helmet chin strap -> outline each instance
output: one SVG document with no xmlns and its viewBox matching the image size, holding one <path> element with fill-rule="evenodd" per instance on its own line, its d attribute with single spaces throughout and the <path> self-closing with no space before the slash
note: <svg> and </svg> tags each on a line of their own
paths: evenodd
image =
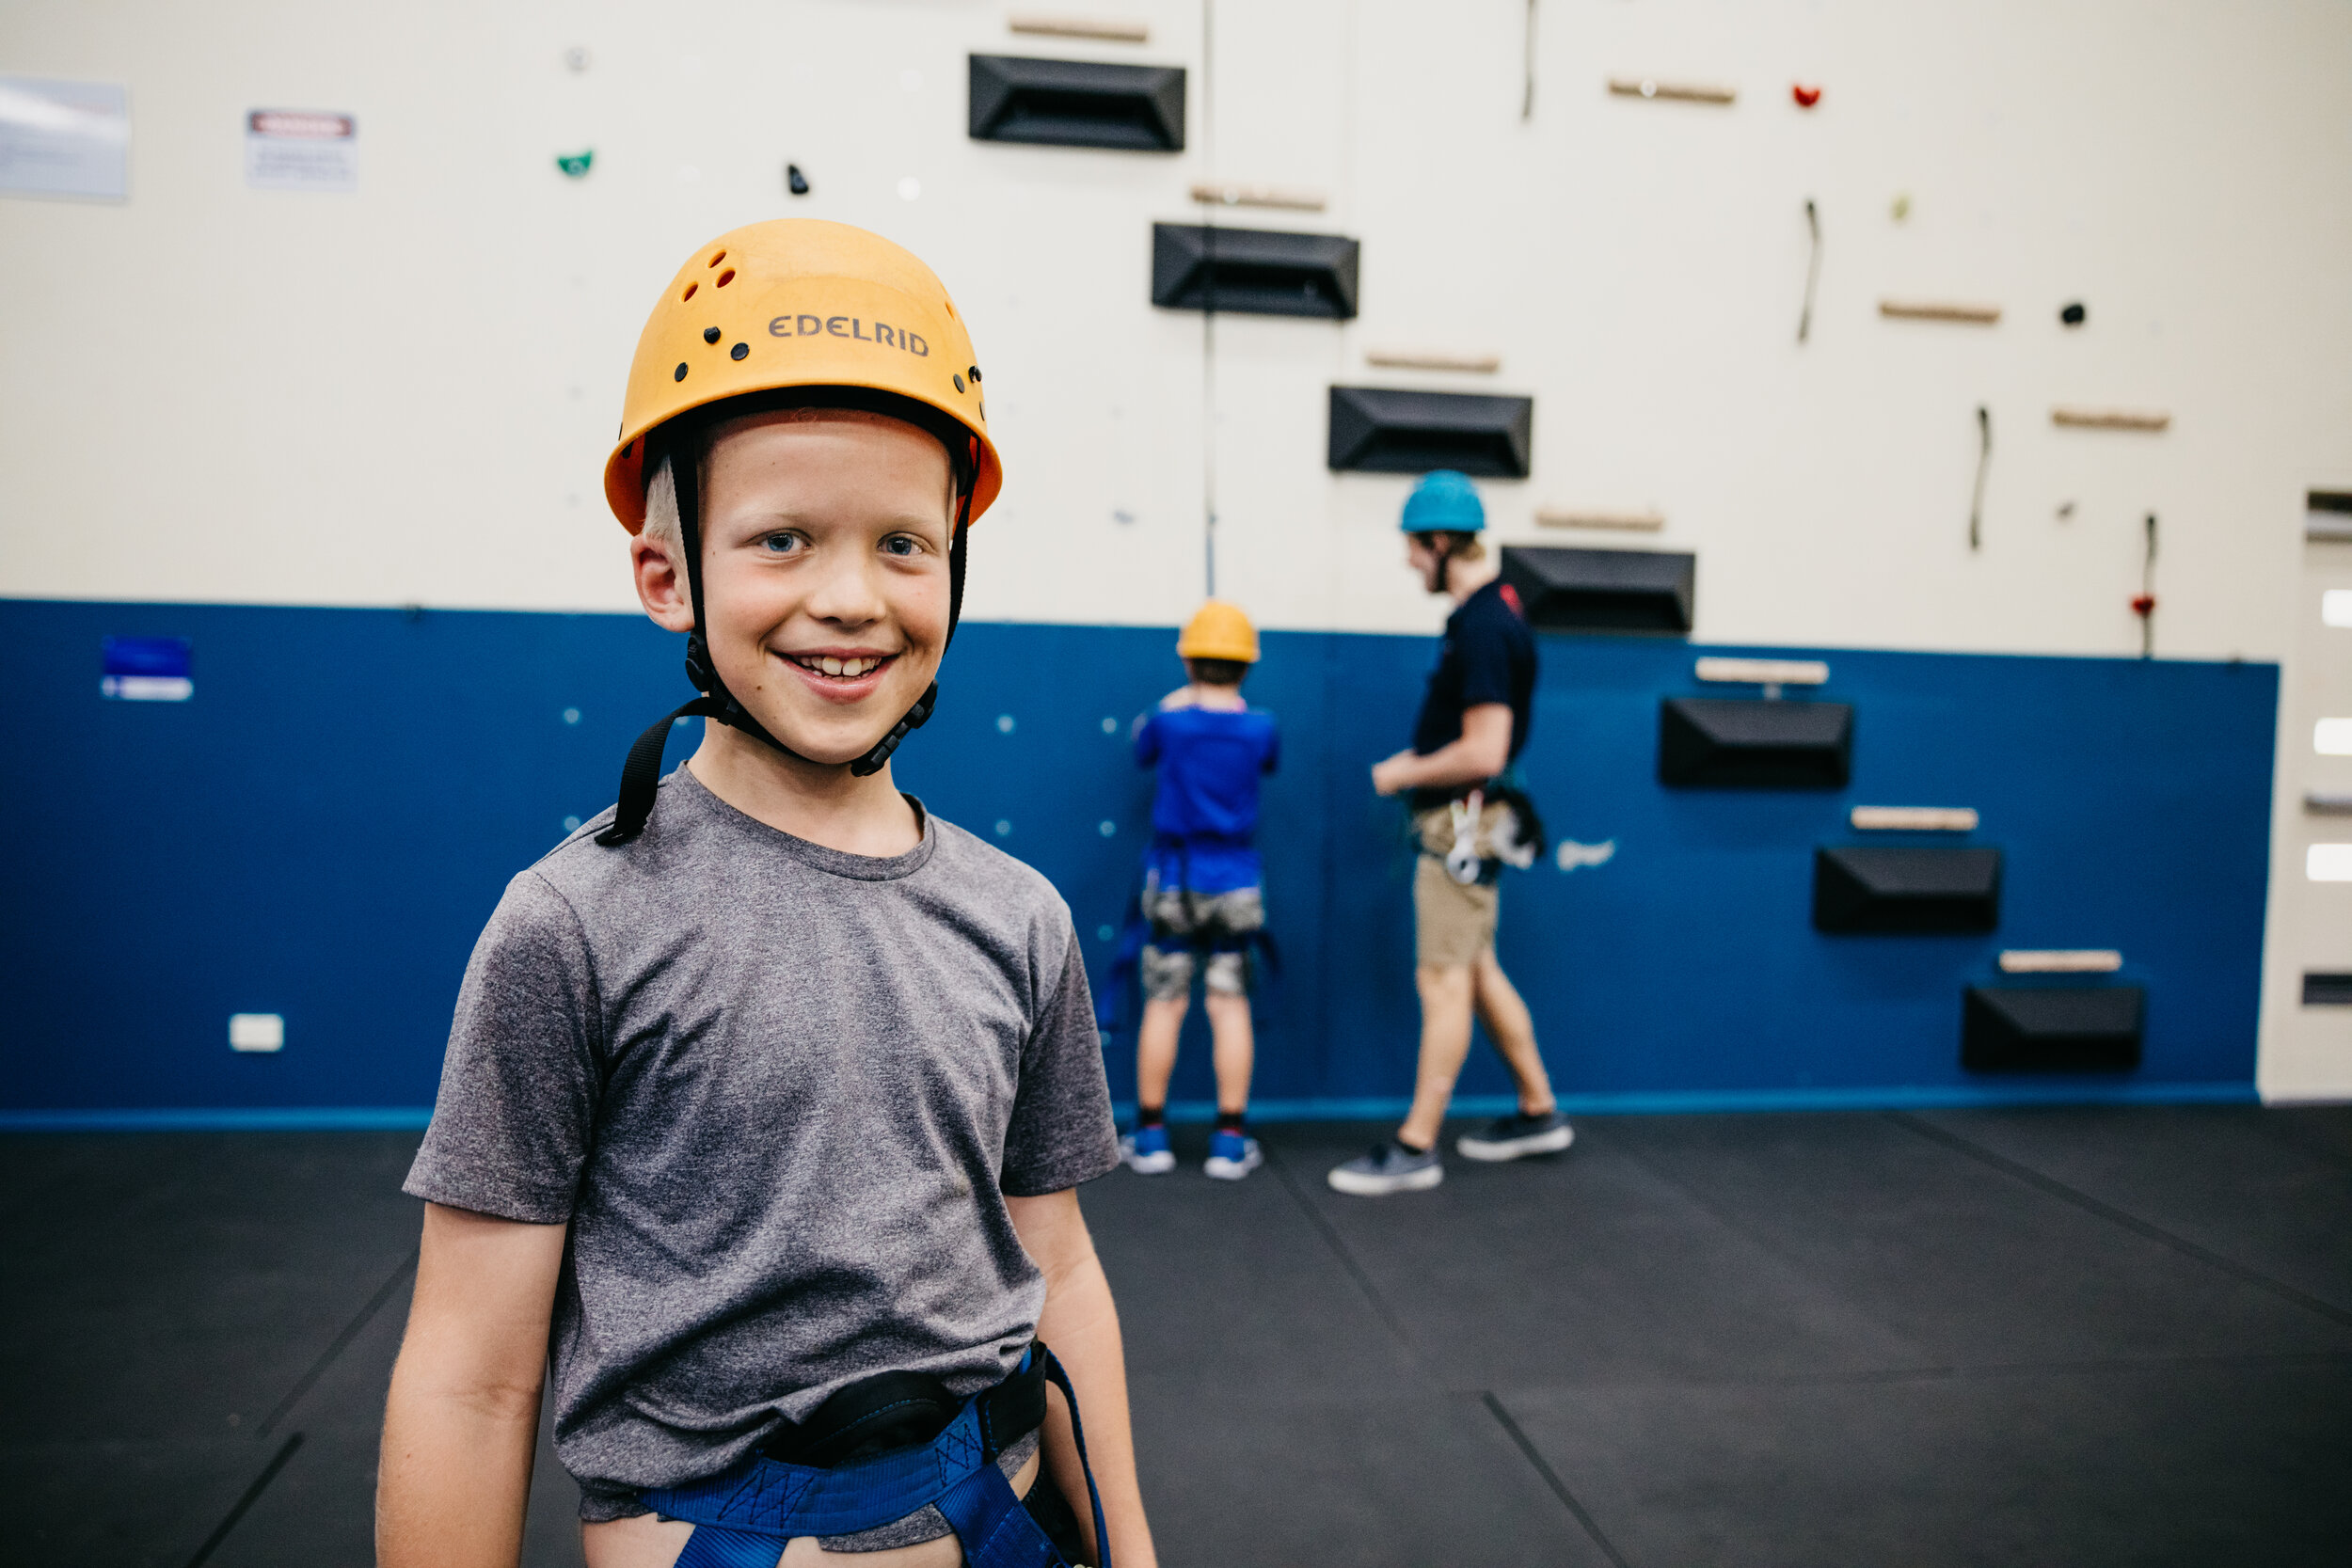
<svg viewBox="0 0 2352 1568">
<path fill-rule="evenodd" d="M 1432 564 L 1425 578 L 1425 590 L 1432 595 L 1444 595 L 1451 590 L 1448 580 L 1452 553 L 1451 542 L 1444 533 L 1430 535 L 1431 541 L 1428 548 L 1432 557 Z"/>
<path fill-rule="evenodd" d="M 842 767 L 857 778 L 880 772 L 904 737 L 929 721 L 940 690 L 934 679 L 913 705 L 867 752 L 845 764 L 826 764 L 804 755 L 781 742 L 727 689 L 709 653 L 705 628 L 697 433 L 690 427 L 672 439 L 670 457 L 693 623 L 689 638 L 684 671 L 700 695 L 650 726 L 633 744 L 625 764 L 613 823 L 596 837 L 598 844 L 612 847 L 634 840 L 649 818 L 658 791 L 662 752 L 671 729 L 683 718 L 700 716 L 723 723 L 791 759 L 820 767 Z M 965 579 L 965 544 L 974 492 L 973 458 L 959 463 L 950 450 L 951 477 L 960 493 L 949 554 L 949 623 L 941 651 L 943 658 L 959 625 Z"/>
</svg>

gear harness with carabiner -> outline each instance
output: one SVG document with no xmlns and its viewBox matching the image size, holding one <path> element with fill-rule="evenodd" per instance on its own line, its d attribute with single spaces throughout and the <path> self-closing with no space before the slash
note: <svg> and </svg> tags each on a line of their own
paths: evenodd
<svg viewBox="0 0 2352 1568">
<path fill-rule="evenodd" d="M 1000 1454 L 1044 1421 L 1046 1382 L 1063 1390 L 1089 1495 L 1099 1568 L 1112 1568 L 1100 1497 L 1088 1461 L 1077 1402 L 1067 1374 L 1044 1344 L 1033 1341 L 1015 1371 L 1002 1383 L 968 1398 L 930 1441 L 901 1446 L 826 1467 L 771 1457 L 778 1449 L 811 1458 L 900 1410 L 931 1402 L 904 1386 L 932 1381 L 890 1373 L 851 1386 L 826 1402 L 793 1446 L 772 1438 L 737 1465 L 702 1481 L 644 1492 L 642 1500 L 659 1515 L 694 1525 L 675 1568 L 772 1568 L 787 1543 L 797 1537 L 851 1534 L 891 1524 L 930 1506 L 936 1507 L 959 1538 L 967 1568 L 1073 1568 L 1017 1497 L 996 1462 Z M 851 1407 L 869 1384 L 886 1397 L 846 1422 L 826 1419 L 846 1399 Z M 1036 1485 L 1051 1485 L 1041 1467 Z"/>
</svg>

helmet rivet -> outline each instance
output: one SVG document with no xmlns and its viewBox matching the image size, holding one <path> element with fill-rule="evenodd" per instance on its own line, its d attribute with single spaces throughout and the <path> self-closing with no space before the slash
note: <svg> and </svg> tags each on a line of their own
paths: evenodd
<svg viewBox="0 0 2352 1568">
<path fill-rule="evenodd" d="M 688 366 L 685 362 L 680 362 L 676 367 L 673 376 L 675 381 L 683 381 L 688 373 Z"/>
<path fill-rule="evenodd" d="M 722 335 L 720 327 L 712 326 L 705 329 L 703 335 L 704 341 L 707 343 L 716 343 Z"/>
<path fill-rule="evenodd" d="M 730 352 L 731 358 L 739 361 L 743 359 L 748 356 L 749 350 L 748 342 L 739 341 L 733 346 Z"/>
<path fill-rule="evenodd" d="M 964 383 L 961 375 L 951 375 L 955 389 L 960 393 L 965 390 Z"/>
<path fill-rule="evenodd" d="M 968 368 L 967 374 L 971 382 L 977 386 L 982 379 L 981 372 L 978 367 L 973 366 Z"/>
</svg>

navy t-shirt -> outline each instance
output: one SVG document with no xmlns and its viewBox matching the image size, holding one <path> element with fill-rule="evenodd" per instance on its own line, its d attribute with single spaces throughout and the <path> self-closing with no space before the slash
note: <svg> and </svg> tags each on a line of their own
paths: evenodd
<svg viewBox="0 0 2352 1568">
<path fill-rule="evenodd" d="M 1195 893 L 1215 894 L 1260 884 L 1259 861 L 1252 845 L 1258 814 L 1260 779 L 1275 770 L 1280 751 L 1275 717 L 1263 710 L 1181 706 L 1157 709 L 1142 721 L 1134 739 L 1137 764 L 1159 768 L 1153 813 L 1154 842 L 1149 859 L 1163 886 L 1188 885 Z"/>
<path fill-rule="evenodd" d="M 1473 593 L 1448 617 L 1443 642 L 1414 727 L 1412 748 L 1416 755 L 1432 753 L 1462 736 L 1464 713 L 1471 707 L 1499 703 L 1509 705 L 1514 719 L 1508 756 L 1515 760 L 1528 742 L 1536 670 L 1536 650 L 1513 590 L 1497 578 Z M 1441 802 L 1455 794 L 1451 788 L 1415 791 L 1416 806 Z"/>
</svg>

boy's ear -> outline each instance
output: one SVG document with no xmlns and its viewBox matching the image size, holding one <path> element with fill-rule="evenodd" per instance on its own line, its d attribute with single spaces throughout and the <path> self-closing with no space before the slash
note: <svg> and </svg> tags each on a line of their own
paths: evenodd
<svg viewBox="0 0 2352 1568">
<path fill-rule="evenodd" d="M 630 541 L 630 556 L 633 579 L 641 603 L 649 618 L 665 629 L 680 633 L 692 631 L 694 619 L 688 583 L 673 563 L 662 544 L 640 532 Z"/>
</svg>

